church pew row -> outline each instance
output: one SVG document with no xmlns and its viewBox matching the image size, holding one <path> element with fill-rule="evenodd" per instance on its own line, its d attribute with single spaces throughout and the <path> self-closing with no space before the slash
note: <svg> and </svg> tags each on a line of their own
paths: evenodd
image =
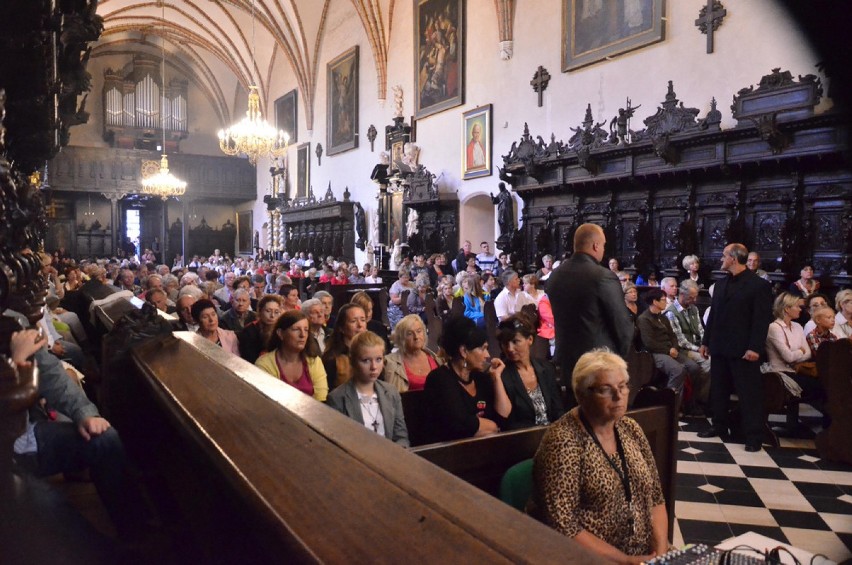
<svg viewBox="0 0 852 565">
<path fill-rule="evenodd" d="M 248 562 L 254 559 L 276 562 L 399 562 L 413 558 L 425 563 L 467 560 L 494 563 L 543 562 L 595 562 L 576 543 L 527 517 L 444 470 L 374 434 L 326 406 L 311 399 L 194 334 L 179 332 L 151 340 L 133 349 L 128 370 L 108 377 L 124 381 L 124 415 L 119 429 L 132 457 L 140 466 L 155 501 L 185 560 L 219 563 Z"/>
<path fill-rule="evenodd" d="M 526 459 L 533 457 L 545 432 L 547 427 L 535 427 L 527 429 L 503 432 L 488 437 L 474 438 L 415 446 L 412 451 L 420 456 L 496 497 L 499 496 L 500 482 L 505 472 L 512 466 Z M 637 395 L 633 407 L 627 414 L 638 422 L 649 441 L 655 460 L 665 498 L 671 533 L 674 517 L 677 431 L 676 396 L 673 390 L 645 388 Z M 428 437 L 429 411 L 422 391 L 402 393 L 403 405 L 410 437 L 414 440 Z"/>
</svg>

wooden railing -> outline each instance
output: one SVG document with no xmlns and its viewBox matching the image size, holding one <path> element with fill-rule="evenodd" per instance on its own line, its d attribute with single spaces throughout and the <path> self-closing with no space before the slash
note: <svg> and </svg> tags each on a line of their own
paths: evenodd
<svg viewBox="0 0 852 565">
<path fill-rule="evenodd" d="M 115 422 L 132 456 L 141 464 L 166 523 L 180 536 L 182 558 L 220 563 L 249 562 L 255 559 L 277 562 L 456 562 L 463 561 L 499 563 L 595 562 L 577 544 L 409 451 L 403 449 L 193 334 L 178 333 L 148 342 L 132 351 L 130 370 L 107 377 L 121 381 L 121 396 L 112 400 L 120 405 L 122 417 Z"/>
</svg>

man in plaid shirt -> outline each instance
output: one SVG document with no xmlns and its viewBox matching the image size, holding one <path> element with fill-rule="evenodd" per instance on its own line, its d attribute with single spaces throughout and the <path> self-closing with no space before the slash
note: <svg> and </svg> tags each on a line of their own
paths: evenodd
<svg viewBox="0 0 852 565">
<path fill-rule="evenodd" d="M 705 403 L 709 393 L 709 377 L 711 362 L 709 358 L 705 359 L 698 351 L 704 335 L 704 328 L 696 303 L 699 292 L 698 284 L 688 278 L 680 283 L 677 296 L 665 310 L 665 315 L 669 321 L 678 343 L 678 347 L 685 352 L 688 357 L 697 363 L 708 378 L 702 381 L 707 384 L 694 392 L 699 403 Z"/>
</svg>

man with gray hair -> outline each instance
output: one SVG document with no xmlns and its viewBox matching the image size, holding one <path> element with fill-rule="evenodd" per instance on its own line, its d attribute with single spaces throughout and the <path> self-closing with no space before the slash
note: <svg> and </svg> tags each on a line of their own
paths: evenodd
<svg viewBox="0 0 852 565">
<path fill-rule="evenodd" d="M 254 321 L 257 317 L 256 313 L 251 308 L 250 292 L 243 288 L 238 288 L 232 292 L 231 302 L 231 306 L 220 318 L 220 325 L 226 329 L 239 333 L 249 324 Z"/>
<path fill-rule="evenodd" d="M 667 304 L 670 305 L 673 303 L 677 296 L 678 290 L 678 284 L 676 278 L 672 277 L 666 277 L 661 280 L 660 287 L 664 292 L 667 300 Z"/>
<path fill-rule="evenodd" d="M 325 327 L 326 316 L 325 311 L 325 307 L 319 298 L 312 298 L 302 303 L 301 308 L 302 313 L 306 316 L 309 322 L 309 334 L 311 338 L 315 339 L 321 352 L 325 352 L 325 342 L 330 330 Z"/>
<path fill-rule="evenodd" d="M 706 404 L 709 396 L 709 376 L 711 364 L 711 360 L 702 356 L 699 351 L 704 334 L 704 329 L 696 303 L 699 292 L 698 284 L 692 280 L 688 279 L 682 281 L 678 289 L 678 296 L 666 309 L 664 313 L 670 324 L 678 343 L 678 347 L 690 359 L 696 362 L 702 370 L 702 378 L 698 379 L 691 375 L 694 399 L 700 404 Z"/>
<path fill-rule="evenodd" d="M 499 321 L 503 321 L 513 315 L 519 312 L 524 305 L 534 303 L 521 289 L 520 279 L 517 272 L 512 270 L 506 270 L 501 276 L 504 286 L 503 290 L 498 294 L 494 301 L 495 312 Z"/>
</svg>

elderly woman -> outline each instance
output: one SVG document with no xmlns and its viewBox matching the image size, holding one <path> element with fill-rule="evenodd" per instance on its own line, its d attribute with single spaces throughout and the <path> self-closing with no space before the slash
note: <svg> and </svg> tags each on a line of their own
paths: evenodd
<svg viewBox="0 0 852 565">
<path fill-rule="evenodd" d="M 326 344 L 326 348 L 322 357 L 328 379 L 329 388 L 333 390 L 337 386 L 346 382 L 351 376 L 351 369 L 348 356 L 349 352 L 349 347 L 353 338 L 360 333 L 366 331 L 366 314 L 360 306 L 349 303 L 342 306 L 337 315 L 333 331 Z"/>
<path fill-rule="evenodd" d="M 275 325 L 283 311 L 283 299 L 277 295 L 265 295 L 258 303 L 258 318 L 246 326 L 242 332 L 238 334 L 240 357 L 253 364 L 260 355 L 268 351 L 268 344 L 274 331 Z"/>
<path fill-rule="evenodd" d="M 504 387 L 511 404 L 511 411 L 506 419 L 505 429 L 517 429 L 549 424 L 555 421 L 563 415 L 564 409 L 560 391 L 556 381 L 552 366 L 549 362 L 530 359 L 530 352 L 535 334 L 534 328 L 524 315 L 515 314 L 498 325 L 498 337 L 506 366 L 501 376 Z"/>
<path fill-rule="evenodd" d="M 400 392 L 411 390 L 423 390 L 428 374 L 442 364 L 434 353 L 426 347 L 426 328 L 420 317 L 415 314 L 410 314 L 402 319 L 397 325 L 392 334 L 392 340 L 397 349 L 386 356 L 383 380 L 392 385 Z"/>
<path fill-rule="evenodd" d="M 852 290 L 846 289 L 838 292 L 835 299 L 837 312 L 835 320 L 835 326 L 833 332 L 839 339 L 848 338 L 852 338 Z"/>
<path fill-rule="evenodd" d="M 537 271 L 535 275 L 539 281 L 547 281 L 553 270 L 553 257 L 549 254 L 543 256 L 541 260 L 542 262 L 542 268 Z"/>
<path fill-rule="evenodd" d="M 219 320 L 215 305 L 212 301 L 206 298 L 202 298 L 195 302 L 191 308 L 192 317 L 199 326 L 197 333 L 201 336 L 221 347 L 226 351 L 238 356 L 240 355 L 237 338 L 234 332 L 219 327 Z"/>
<path fill-rule="evenodd" d="M 770 369 L 794 380 L 802 390 L 801 398 L 824 414 L 825 392 L 818 380 L 801 373 L 798 364 L 811 360 L 812 354 L 802 327 L 794 321 L 801 313 L 800 297 L 792 293 L 783 292 L 774 300 L 773 309 L 774 321 L 769 325 L 766 344 L 766 352 Z"/>
<path fill-rule="evenodd" d="M 255 365 L 277 378 L 319 401 L 325 401 L 329 390 L 325 370 L 318 356 L 318 351 L 310 346 L 308 321 L 304 314 L 299 311 L 290 310 L 284 313 L 279 317 L 269 344 L 270 351 L 257 359 Z"/>
<path fill-rule="evenodd" d="M 416 276 L 414 284 L 414 290 L 410 292 L 407 301 L 407 306 L 410 313 L 419 315 L 425 321 L 426 301 L 426 295 L 430 289 L 430 281 L 427 272 L 422 272 Z"/>
<path fill-rule="evenodd" d="M 301 310 L 301 306 L 298 288 L 292 284 L 283 284 L 279 289 L 278 294 L 283 297 L 283 307 L 285 311 L 294 310 Z"/>
<path fill-rule="evenodd" d="M 407 290 L 414 291 L 414 286 L 411 282 L 410 271 L 406 269 L 400 269 L 398 275 L 398 280 L 393 283 L 389 290 L 389 302 L 387 312 L 388 320 L 391 331 L 402 318 L 403 314 L 400 305 L 402 301 L 402 293 Z"/>
<path fill-rule="evenodd" d="M 308 319 L 311 338 L 315 340 L 321 355 L 325 351 L 326 345 L 326 341 L 330 333 L 330 329 L 325 326 L 326 319 L 325 316 L 325 308 L 322 302 L 318 298 L 313 298 L 302 303 L 302 311 Z"/>
<path fill-rule="evenodd" d="M 351 343 L 349 358 L 352 369 L 352 378 L 329 394 L 327 404 L 377 434 L 405 447 L 410 445 L 400 396 L 395 387 L 378 380 L 383 370 L 384 342 L 380 336 L 368 331 L 356 336 Z"/>
<path fill-rule="evenodd" d="M 699 277 L 700 259 L 695 255 L 688 255 L 683 258 L 682 263 L 683 268 L 687 271 L 687 279 L 694 281 L 701 288 L 706 288 L 705 281 Z"/>
<path fill-rule="evenodd" d="M 454 299 L 454 278 L 450 275 L 445 275 L 438 280 L 436 306 L 439 316 L 444 324 L 448 321 L 452 312 L 452 308 Z"/>
<path fill-rule="evenodd" d="M 627 366 L 622 358 L 603 348 L 584 353 L 575 365 L 572 376 L 572 387 L 579 405 L 548 428 L 535 456 L 533 469 L 534 481 L 530 512 L 600 557 L 619 563 L 640 563 L 668 551 L 667 514 L 659 478 L 651 450 L 643 431 L 633 419 L 625 417 L 629 393 Z"/>
<path fill-rule="evenodd" d="M 427 377 L 424 389 L 434 417 L 433 440 L 438 441 L 448 441 L 462 438 L 487 436 L 499 431 L 498 422 L 511 413 L 511 404 L 503 386 L 501 375 L 505 365 L 500 359 L 490 359 L 486 334 L 466 317 L 453 318 L 445 325 L 442 337 L 442 346 L 449 359 L 449 363 L 431 371 Z"/>
<path fill-rule="evenodd" d="M 638 299 L 638 292 L 635 284 L 631 283 L 628 283 L 623 286 L 623 292 L 625 304 L 626 307 L 630 313 L 632 319 L 635 323 L 639 314 Z"/>
<path fill-rule="evenodd" d="M 792 283 L 789 290 L 791 293 L 806 299 L 812 294 L 818 291 L 820 287 L 819 281 L 814 279 L 814 271 L 813 267 L 809 265 L 805 265 L 800 272 L 800 278 Z"/>
</svg>

